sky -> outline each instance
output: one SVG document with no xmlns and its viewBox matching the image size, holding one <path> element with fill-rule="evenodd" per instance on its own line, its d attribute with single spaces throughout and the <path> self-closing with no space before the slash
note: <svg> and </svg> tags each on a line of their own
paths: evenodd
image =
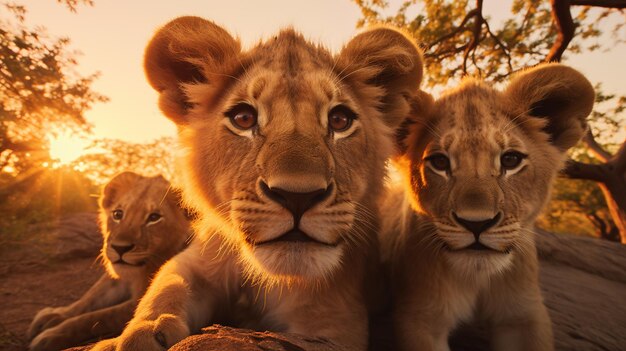
<svg viewBox="0 0 626 351">
<path fill-rule="evenodd" d="M 68 37 L 71 41 L 70 49 L 80 51 L 78 71 L 82 76 L 98 72 L 100 76 L 93 85 L 94 90 L 110 98 L 110 102 L 97 104 L 85 114 L 97 138 L 116 138 L 134 142 L 146 142 L 162 136 L 175 136 L 175 125 L 161 114 L 157 106 L 158 95 L 146 82 L 142 65 L 144 48 L 157 28 L 176 17 L 184 15 L 194 15 L 212 20 L 240 38 L 245 47 L 250 47 L 261 39 L 272 35 L 282 27 L 293 26 L 311 40 L 322 43 L 333 51 L 338 51 L 344 43 L 357 33 L 356 24 L 361 15 L 358 8 L 351 0 L 318 0 L 314 1 L 274 0 L 253 1 L 235 0 L 178 0 L 174 1 L 154 0 L 95 0 L 95 7 L 79 6 L 77 13 L 72 13 L 54 0 L 18 0 L 28 8 L 25 25 L 29 27 L 44 26 L 51 37 Z M 585 53 L 563 61 L 583 72 L 593 83 L 602 82 L 606 92 L 614 92 L 626 95 L 626 71 L 623 63 L 626 58 L 626 45 L 620 45 L 608 53 L 603 52 Z M 485 13 L 497 21 L 508 14 L 511 1 L 492 0 L 485 2 Z M 390 8 L 395 9 L 402 0 L 389 0 Z M 607 35 L 604 40 L 612 40 Z"/>
</svg>

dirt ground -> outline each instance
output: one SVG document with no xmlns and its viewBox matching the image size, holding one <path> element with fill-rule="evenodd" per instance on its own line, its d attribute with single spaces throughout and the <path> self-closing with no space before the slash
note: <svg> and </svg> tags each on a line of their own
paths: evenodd
<svg viewBox="0 0 626 351">
<path fill-rule="evenodd" d="M 49 262 L 20 264 L 19 262 L 6 262 L 3 257 L 0 261 L 0 297 L 2 307 L 0 311 L 0 350 L 11 351 L 26 350 L 28 343 L 26 339 L 26 332 L 31 321 L 38 310 L 48 306 L 60 306 L 69 304 L 78 299 L 98 278 L 103 273 L 93 258 L 81 258 L 56 262 Z"/>
<path fill-rule="evenodd" d="M 69 221 L 62 221 L 59 225 L 65 237 L 55 235 L 54 231 L 45 234 L 51 240 L 29 240 L 0 247 L 0 351 L 19 351 L 27 349 L 26 330 L 37 311 L 45 307 L 66 305 L 78 299 L 100 276 L 103 272 L 96 258 L 101 240 L 98 232 L 94 214 L 82 214 L 74 217 Z M 32 234 L 31 239 L 38 236 Z"/>
<path fill-rule="evenodd" d="M 622 302 L 626 293 L 626 246 L 587 238 L 581 238 L 541 232 L 537 237 L 539 256 L 541 260 L 541 283 L 546 304 L 550 312 L 554 329 L 556 349 L 566 351 L 579 350 L 589 351 L 626 350 L 626 307 Z M 96 258 L 101 241 L 94 214 L 82 214 L 59 222 L 57 230 L 47 231 L 42 235 L 32 235 L 40 241 L 7 246 L 0 240 L 0 351 L 26 350 L 27 342 L 25 334 L 30 322 L 37 311 L 47 306 L 62 306 L 75 301 L 100 277 L 102 271 Z M 459 350 L 484 350 L 481 340 L 461 339 L 466 347 L 452 349 Z M 221 340 L 208 335 L 199 338 Z M 202 344 L 197 348 L 185 348 L 185 350 L 200 350 Z M 42 237 L 49 238 L 46 242 L 41 242 Z"/>
</svg>

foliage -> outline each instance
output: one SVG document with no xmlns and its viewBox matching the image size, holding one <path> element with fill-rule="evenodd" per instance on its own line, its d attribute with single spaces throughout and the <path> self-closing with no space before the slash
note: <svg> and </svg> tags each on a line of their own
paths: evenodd
<svg viewBox="0 0 626 351">
<path fill-rule="evenodd" d="M 133 143 L 115 139 L 102 139 L 95 141 L 92 147 L 93 151 L 82 156 L 71 164 L 74 168 L 82 171 L 97 184 L 103 184 L 116 174 L 123 171 L 131 171 L 148 176 L 161 174 L 169 180 L 176 181 L 176 176 L 174 170 L 176 147 L 177 143 L 172 137 L 163 137 L 148 143 Z"/>
<path fill-rule="evenodd" d="M 386 0 L 354 0 L 361 10 L 362 17 L 357 26 L 385 23 L 402 28 L 417 40 L 424 53 L 427 87 L 437 90 L 457 84 L 461 78 L 467 75 L 476 76 L 498 84 L 504 81 L 513 73 L 521 69 L 541 63 L 554 56 L 555 48 L 567 48 L 569 55 L 609 48 L 601 46 L 597 39 L 603 35 L 600 24 L 610 18 L 618 20 L 611 30 L 613 39 L 605 42 L 615 45 L 626 41 L 620 34 L 626 21 L 617 18 L 625 13 L 616 8 L 593 8 L 589 6 L 570 6 L 570 2 L 562 2 L 567 6 L 565 14 L 572 16 L 571 43 L 562 39 L 567 28 L 555 26 L 553 2 L 537 0 L 512 0 L 511 16 L 505 19 L 497 28 L 490 25 L 490 18 L 483 16 L 483 0 L 470 1 L 434 0 L 404 0 L 394 14 Z M 549 230 L 599 236 L 614 240 L 619 234 L 605 201 L 607 194 L 603 194 L 595 182 L 566 179 L 560 179 L 556 182 L 553 198 L 539 223 Z M 593 151 L 612 155 L 623 141 L 624 113 L 626 106 L 626 96 L 604 93 L 598 83 L 595 109 L 589 119 L 593 136 L 599 137 L 597 143 L 592 136 L 586 138 L 587 143 L 579 145 L 571 154 L 573 160 L 589 164 L 599 163 L 591 156 L 589 144 L 596 146 Z"/>
<path fill-rule="evenodd" d="M 482 0 L 472 3 L 466 0 L 457 1 L 445 0 L 413 0 L 403 1 L 396 13 L 391 15 L 385 15 L 388 10 L 388 3 L 383 0 L 354 0 L 361 10 L 363 16 L 357 26 L 379 23 L 392 24 L 405 30 L 417 40 L 423 50 L 426 61 L 427 85 L 431 87 L 453 84 L 466 74 L 482 77 L 489 81 L 501 82 L 517 70 L 543 62 L 552 47 L 557 33 L 552 21 L 550 2 L 541 0 L 512 0 L 511 15 L 499 28 L 492 28 L 488 18 L 483 17 Z M 597 50 L 603 48 L 596 42 L 586 45 L 592 39 L 597 38 L 603 33 L 598 29 L 597 21 L 621 14 L 617 9 L 608 9 L 595 11 L 587 7 L 579 7 L 574 17 L 577 26 L 576 39 L 568 49 L 572 53 Z M 614 36 L 622 26 L 618 24 L 613 30 Z M 408 13 L 417 13 L 414 17 Z"/>
<path fill-rule="evenodd" d="M 76 53 L 68 50 L 69 40 L 65 38 L 51 38 L 46 35 L 44 28 L 27 28 L 24 23 L 27 11 L 23 5 L 0 1 L 0 6 L 15 18 L 6 17 L 0 18 L 0 213 L 0 238 L 2 243 L 18 238 L 36 223 L 46 222 L 72 212 L 95 211 L 98 187 L 84 175 L 69 168 L 45 169 L 40 166 L 49 156 L 47 149 L 48 137 L 56 131 L 68 130 L 77 133 L 89 133 L 90 127 L 83 114 L 95 103 L 106 101 L 105 97 L 91 90 L 91 85 L 98 74 L 82 77 L 76 73 Z M 93 0 L 56 0 L 74 13 L 80 4 L 93 5 Z"/>
<path fill-rule="evenodd" d="M 0 222 L 0 234 L 1 242 L 5 242 L 20 238 L 34 224 L 50 221 L 70 213 L 93 211 L 97 210 L 97 200 L 99 189 L 94 183 L 83 174 L 66 167 L 53 170 L 42 168 L 34 169 L 22 174 L 16 178 L 5 173 L 0 173 Z"/>
<path fill-rule="evenodd" d="M 10 163 L 17 164 L 18 171 L 28 169 L 39 159 L 44 158 L 48 134 L 58 130 L 71 130 L 77 132 L 89 132 L 90 126 L 84 118 L 84 112 L 95 103 L 106 101 L 105 97 L 91 90 L 91 85 L 97 74 L 81 78 L 75 71 L 76 64 L 75 53 L 68 51 L 68 38 L 50 39 L 42 28 L 29 29 L 24 26 L 23 22 L 26 11 L 23 6 L 4 3 L 0 4 L 14 14 L 18 21 L 0 18 L 0 170 Z M 89 1 L 69 1 L 62 1 L 73 10 L 80 3 L 89 3 Z"/>
<path fill-rule="evenodd" d="M 60 4 L 64 4 L 71 12 L 77 12 L 77 7 L 81 4 L 89 6 L 93 6 L 95 1 L 91 0 L 58 0 L 56 1 Z"/>
<path fill-rule="evenodd" d="M 583 181 L 564 178 L 558 178 L 553 189 L 552 198 L 537 225 L 550 231 L 581 235 L 595 236 L 613 241 L 620 241 L 619 231 L 611 219 L 603 194 L 596 184 L 591 181 Z"/>
<path fill-rule="evenodd" d="M 593 113 L 588 118 L 592 132 L 600 142 L 607 144 L 610 153 L 617 151 L 618 145 L 622 140 L 618 140 L 620 131 L 624 129 L 625 125 L 626 95 L 608 94 L 604 92 L 600 83 L 595 86 L 596 94 L 596 100 Z"/>
</svg>

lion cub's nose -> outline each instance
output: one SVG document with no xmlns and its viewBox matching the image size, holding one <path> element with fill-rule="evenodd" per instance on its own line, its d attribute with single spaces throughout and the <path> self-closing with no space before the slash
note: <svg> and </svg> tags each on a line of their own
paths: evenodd
<svg viewBox="0 0 626 351">
<path fill-rule="evenodd" d="M 120 257 L 125 253 L 133 249 L 135 245 L 126 245 L 128 246 L 113 245 L 112 243 L 111 247 L 117 252 Z"/>
<path fill-rule="evenodd" d="M 332 191 L 332 184 L 324 189 L 319 189 L 308 192 L 292 192 L 276 187 L 270 188 L 265 182 L 261 181 L 260 183 L 260 187 L 262 191 L 267 197 L 276 202 L 288 210 L 293 214 L 295 226 L 297 225 L 301 217 L 304 213 L 315 205 L 323 201 L 328 198 Z"/>
<path fill-rule="evenodd" d="M 456 222 L 469 231 L 474 234 L 477 241 L 480 235 L 480 234 L 495 226 L 495 225 L 499 223 L 501 217 L 501 213 L 499 213 L 494 217 L 489 219 L 476 221 L 468 220 L 460 217 L 455 213 L 452 214 Z"/>
</svg>

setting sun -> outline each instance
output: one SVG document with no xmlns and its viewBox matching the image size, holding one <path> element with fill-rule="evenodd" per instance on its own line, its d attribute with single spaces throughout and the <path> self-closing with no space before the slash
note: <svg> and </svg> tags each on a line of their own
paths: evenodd
<svg viewBox="0 0 626 351">
<path fill-rule="evenodd" d="M 68 165 L 82 155 L 88 147 L 90 143 L 87 139 L 79 135 L 63 131 L 50 136 L 49 139 L 50 146 L 49 151 L 51 159 L 60 165 Z"/>
</svg>

